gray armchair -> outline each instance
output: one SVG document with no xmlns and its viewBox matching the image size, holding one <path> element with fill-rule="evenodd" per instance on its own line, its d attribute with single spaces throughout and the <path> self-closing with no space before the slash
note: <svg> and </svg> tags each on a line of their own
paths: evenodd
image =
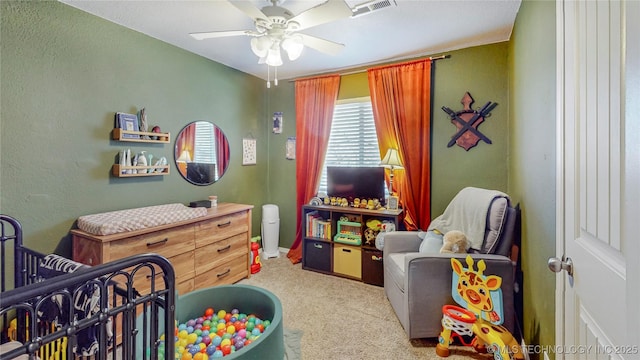
<svg viewBox="0 0 640 360">
<path fill-rule="evenodd" d="M 384 238 L 383 256 L 385 293 L 409 338 L 419 338 L 436 337 L 441 333 L 442 306 L 448 304 L 456 304 L 452 297 L 452 275 L 451 258 L 456 256 L 463 264 L 467 254 L 440 253 L 441 240 L 435 240 L 427 236 L 423 241 L 421 232 L 398 231 L 386 234 Z M 509 196 L 489 190 L 474 188 L 465 188 L 458 193 L 441 216 L 433 220 L 428 230 L 438 229 L 442 234 L 452 230 L 462 230 L 467 235 L 483 237 L 473 241 L 475 248 L 467 249 L 476 263 L 480 258 L 486 262 L 486 275 L 493 274 L 502 277 L 503 314 L 504 320 L 503 324 L 512 334 L 516 334 L 516 322 L 514 306 L 514 293 L 517 289 L 515 282 L 515 271 L 519 239 L 516 233 L 516 219 L 519 212 L 510 205 Z M 479 215 L 485 215 L 486 219 L 478 232 L 477 225 L 468 222 L 478 222 Z M 466 221 L 458 217 L 467 217 Z"/>
</svg>

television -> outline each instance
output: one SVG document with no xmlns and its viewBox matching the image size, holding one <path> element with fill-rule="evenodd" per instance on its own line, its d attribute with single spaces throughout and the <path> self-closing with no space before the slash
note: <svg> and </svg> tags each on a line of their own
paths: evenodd
<svg viewBox="0 0 640 360">
<path fill-rule="evenodd" d="M 329 166 L 327 169 L 327 195 L 331 197 L 338 197 L 347 198 L 350 203 L 354 198 L 377 199 L 384 203 L 385 192 L 384 175 L 384 167 L 336 167 Z"/>
</svg>

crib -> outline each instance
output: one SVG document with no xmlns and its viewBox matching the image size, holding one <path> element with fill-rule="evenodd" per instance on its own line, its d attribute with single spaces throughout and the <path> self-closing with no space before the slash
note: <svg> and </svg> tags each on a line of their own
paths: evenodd
<svg viewBox="0 0 640 360">
<path fill-rule="evenodd" d="M 25 247 L 22 241 L 22 229 L 18 220 L 6 215 L 0 215 L 0 326 L 2 333 L 0 340 L 0 356 L 3 360 L 18 359 L 64 360 L 69 359 L 154 359 L 172 359 L 176 348 L 173 339 L 175 327 L 175 273 L 170 263 L 164 258 L 155 254 L 143 254 L 91 267 L 52 255 L 46 255 Z M 143 289 L 135 289 L 134 280 L 145 276 L 150 287 Z M 164 334 L 168 335 L 168 341 L 163 341 Z"/>
</svg>

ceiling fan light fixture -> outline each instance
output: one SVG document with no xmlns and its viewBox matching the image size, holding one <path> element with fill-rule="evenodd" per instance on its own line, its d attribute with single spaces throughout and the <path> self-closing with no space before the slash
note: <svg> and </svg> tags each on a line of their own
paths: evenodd
<svg viewBox="0 0 640 360">
<path fill-rule="evenodd" d="M 277 44 L 273 44 L 276 46 L 274 46 L 268 50 L 268 53 L 266 59 L 266 63 L 267 65 L 275 67 L 283 65 L 282 59 L 281 57 L 280 50 Z"/>
<path fill-rule="evenodd" d="M 304 46 L 302 36 L 298 35 L 293 35 L 286 38 L 282 41 L 282 47 L 286 52 L 288 56 L 289 60 L 293 61 L 299 58 L 303 50 Z"/>
<path fill-rule="evenodd" d="M 260 37 L 255 37 L 250 40 L 251 49 L 255 55 L 261 58 L 267 56 L 268 51 L 271 46 L 271 42 L 269 41 L 268 37 L 264 36 Z"/>
</svg>

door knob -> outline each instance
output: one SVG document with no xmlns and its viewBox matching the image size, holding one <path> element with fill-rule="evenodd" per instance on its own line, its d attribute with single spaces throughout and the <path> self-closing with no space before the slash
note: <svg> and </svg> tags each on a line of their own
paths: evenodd
<svg viewBox="0 0 640 360">
<path fill-rule="evenodd" d="M 558 257 L 553 257 L 549 258 L 548 262 L 548 266 L 551 271 L 557 273 L 563 270 L 567 271 L 567 272 L 571 277 L 573 274 L 573 264 L 571 259 L 567 257 L 566 259 L 563 255 L 563 260 L 556 258 Z"/>
</svg>

